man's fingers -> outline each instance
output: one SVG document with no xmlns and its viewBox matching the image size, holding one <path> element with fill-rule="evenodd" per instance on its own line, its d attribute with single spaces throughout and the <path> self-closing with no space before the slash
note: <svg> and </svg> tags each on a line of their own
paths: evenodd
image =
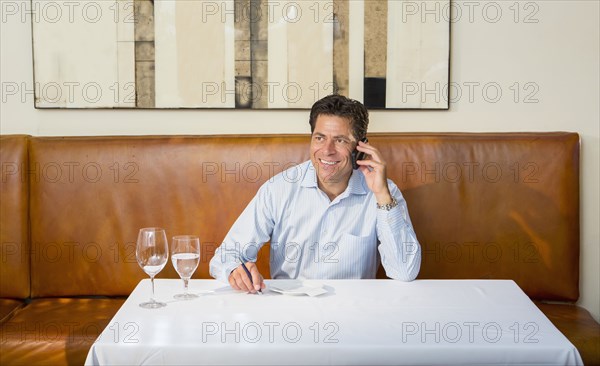
<svg viewBox="0 0 600 366">
<path fill-rule="evenodd" d="M 357 146 L 357 150 L 364 153 L 368 155 L 370 159 L 364 159 L 362 160 L 367 160 L 380 162 L 382 161 L 380 153 L 377 149 L 371 146 L 365 145 L 360 145 L 362 146 Z"/>
<path fill-rule="evenodd" d="M 242 265 L 238 266 L 239 271 L 239 275 L 244 285 L 244 290 L 250 292 L 255 292 L 254 287 L 250 278 L 242 267 Z"/>
<path fill-rule="evenodd" d="M 254 288 L 249 278 L 245 272 L 241 265 L 240 265 L 231 273 L 230 278 L 230 283 L 234 289 L 239 290 L 250 292 L 254 291 Z M 231 283 L 233 280 L 233 284 Z"/>
<path fill-rule="evenodd" d="M 252 277 L 253 287 L 254 292 L 260 290 L 265 287 L 263 280 L 264 282 L 264 280 L 262 276 L 258 270 L 258 268 L 255 263 L 251 262 L 247 262 L 246 265 Z"/>
<path fill-rule="evenodd" d="M 263 280 L 256 266 L 253 266 L 250 270 L 252 277 L 252 281 L 254 286 L 254 290 L 258 291 L 262 288 L 263 284 Z"/>
<path fill-rule="evenodd" d="M 249 272 L 252 279 L 247 274 L 242 265 L 238 266 L 235 270 L 231 272 L 229 279 L 230 286 L 235 289 L 249 292 L 254 293 L 261 289 L 265 288 L 264 280 L 257 267 L 254 262 L 246 262 L 245 265 Z"/>
<path fill-rule="evenodd" d="M 228 281 L 230 285 L 230 286 L 236 290 L 240 290 L 240 289 L 236 282 L 234 278 L 233 272 L 229 275 Z"/>
<path fill-rule="evenodd" d="M 236 290 L 242 290 L 245 286 L 243 283 L 242 279 L 240 278 L 238 272 L 237 274 L 235 269 L 230 275 L 229 280 L 230 286 Z"/>
<path fill-rule="evenodd" d="M 374 160 L 358 160 L 357 163 L 360 167 L 365 167 L 366 171 L 364 170 L 363 169 L 363 173 L 371 172 L 373 170 L 377 171 L 378 170 L 384 170 L 386 166 L 382 163 L 378 161 Z"/>
</svg>

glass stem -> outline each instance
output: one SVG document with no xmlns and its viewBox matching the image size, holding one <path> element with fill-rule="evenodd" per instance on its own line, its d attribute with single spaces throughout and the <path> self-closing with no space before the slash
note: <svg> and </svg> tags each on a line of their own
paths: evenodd
<svg viewBox="0 0 600 366">
<path fill-rule="evenodd" d="M 151 302 L 156 302 L 154 298 L 155 298 L 154 281 L 154 276 L 151 276 L 152 289 L 152 293 Z"/>
<path fill-rule="evenodd" d="M 187 296 L 188 292 L 188 283 L 189 279 L 187 278 L 185 278 L 183 279 L 184 283 L 184 292 Z"/>
</svg>

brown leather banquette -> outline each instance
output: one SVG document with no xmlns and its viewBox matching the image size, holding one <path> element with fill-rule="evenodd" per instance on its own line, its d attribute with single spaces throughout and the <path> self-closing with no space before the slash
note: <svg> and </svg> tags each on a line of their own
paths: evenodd
<svg viewBox="0 0 600 366">
<path fill-rule="evenodd" d="M 309 135 L 235 136 L 38 137 L 19 135 L 1 136 L 1 176 L 0 364 L 82 364 L 90 346 L 135 286 L 145 276 L 135 260 L 135 241 L 139 227 L 164 226 L 168 235 L 197 233 L 202 239 L 201 264 L 194 278 L 208 278 L 208 262 L 231 225 L 263 182 L 275 174 L 309 159 Z M 574 133 L 400 133 L 370 134 L 369 139 L 386 157 L 388 176 L 402 189 L 424 255 L 419 279 L 513 279 L 579 350 L 586 364 L 600 364 L 600 327 L 585 309 L 573 305 L 579 298 L 579 136 Z M 268 246 L 263 247 L 258 263 L 263 274 L 268 275 Z M 178 278 L 171 265 L 158 276 Z"/>
</svg>

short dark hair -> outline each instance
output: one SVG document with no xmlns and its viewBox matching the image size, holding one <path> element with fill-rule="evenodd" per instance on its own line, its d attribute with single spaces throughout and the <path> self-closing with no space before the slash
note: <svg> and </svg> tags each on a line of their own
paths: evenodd
<svg viewBox="0 0 600 366">
<path fill-rule="evenodd" d="M 311 109 L 309 120 L 312 134 L 314 132 L 316 121 L 319 115 L 331 115 L 345 118 L 349 120 L 353 136 L 358 141 L 366 136 L 369 120 L 367 108 L 360 102 L 338 94 L 334 94 L 325 97 L 314 103 Z"/>
</svg>

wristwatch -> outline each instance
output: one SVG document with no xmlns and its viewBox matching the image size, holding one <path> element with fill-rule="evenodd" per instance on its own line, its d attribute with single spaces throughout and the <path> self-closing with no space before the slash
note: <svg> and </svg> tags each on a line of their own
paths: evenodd
<svg viewBox="0 0 600 366">
<path fill-rule="evenodd" d="M 397 200 L 393 197 L 392 198 L 392 202 L 387 204 L 381 205 L 378 202 L 377 204 L 377 208 L 385 211 L 389 211 L 393 208 L 397 206 L 398 204 Z"/>
</svg>

